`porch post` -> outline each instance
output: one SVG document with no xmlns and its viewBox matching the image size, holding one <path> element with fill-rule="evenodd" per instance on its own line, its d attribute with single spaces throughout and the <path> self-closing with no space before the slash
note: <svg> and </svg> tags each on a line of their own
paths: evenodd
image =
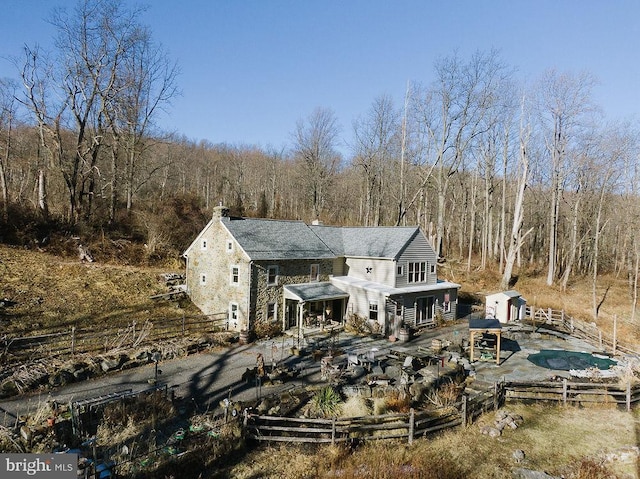
<svg viewBox="0 0 640 479">
<path fill-rule="evenodd" d="M 298 338 L 298 346 L 300 346 L 300 339 L 303 331 L 302 326 L 303 321 L 304 303 L 305 302 L 301 301 L 299 302 L 298 303 Z"/>
</svg>

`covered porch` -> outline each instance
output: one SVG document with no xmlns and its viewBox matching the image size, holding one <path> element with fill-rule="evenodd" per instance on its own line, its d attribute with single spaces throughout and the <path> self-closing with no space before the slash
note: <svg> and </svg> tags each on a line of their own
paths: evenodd
<svg viewBox="0 0 640 479">
<path fill-rule="evenodd" d="M 283 324 L 283 330 L 299 337 L 320 330 L 335 327 L 342 324 L 345 312 L 345 305 L 349 295 L 345 292 L 328 282 L 314 282 L 308 283 L 287 285 L 283 286 L 285 309 Z"/>
</svg>

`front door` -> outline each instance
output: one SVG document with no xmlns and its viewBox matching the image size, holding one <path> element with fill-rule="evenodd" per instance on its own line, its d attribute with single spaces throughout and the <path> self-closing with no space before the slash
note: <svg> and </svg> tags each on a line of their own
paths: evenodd
<svg viewBox="0 0 640 479">
<path fill-rule="evenodd" d="M 432 295 L 427 297 L 420 297 L 416 299 L 416 325 L 432 323 L 433 319 L 434 299 Z"/>
<path fill-rule="evenodd" d="M 297 327 L 298 322 L 297 320 L 298 316 L 298 303 L 294 301 L 287 301 L 286 312 L 286 320 L 285 329 L 289 329 Z"/>
</svg>

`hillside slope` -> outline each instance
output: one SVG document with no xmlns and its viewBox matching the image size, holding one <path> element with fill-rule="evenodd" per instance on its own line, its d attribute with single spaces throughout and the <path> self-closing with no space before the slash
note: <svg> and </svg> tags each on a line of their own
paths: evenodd
<svg viewBox="0 0 640 479">
<path fill-rule="evenodd" d="M 201 314 L 188 300 L 176 302 L 150 300 L 150 296 L 167 291 L 159 275 L 167 270 L 159 268 L 99 263 L 82 263 L 75 257 L 60 257 L 43 252 L 0 245 L 0 297 L 16 302 L 14 306 L 6 309 L 0 318 L 5 333 L 28 332 L 73 327 L 119 328 L 134 320 L 141 322 L 148 319 L 170 318 Z"/>
</svg>

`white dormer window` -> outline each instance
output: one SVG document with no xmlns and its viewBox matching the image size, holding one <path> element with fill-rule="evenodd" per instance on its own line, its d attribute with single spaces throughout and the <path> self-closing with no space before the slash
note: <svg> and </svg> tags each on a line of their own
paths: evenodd
<svg viewBox="0 0 640 479">
<path fill-rule="evenodd" d="M 202 250 L 206 250 L 207 248 L 207 240 L 205 239 L 203 239 L 201 243 L 201 248 Z"/>
<path fill-rule="evenodd" d="M 229 239 L 226 242 L 226 249 L 227 253 L 229 253 L 233 251 L 233 241 Z"/>
</svg>

